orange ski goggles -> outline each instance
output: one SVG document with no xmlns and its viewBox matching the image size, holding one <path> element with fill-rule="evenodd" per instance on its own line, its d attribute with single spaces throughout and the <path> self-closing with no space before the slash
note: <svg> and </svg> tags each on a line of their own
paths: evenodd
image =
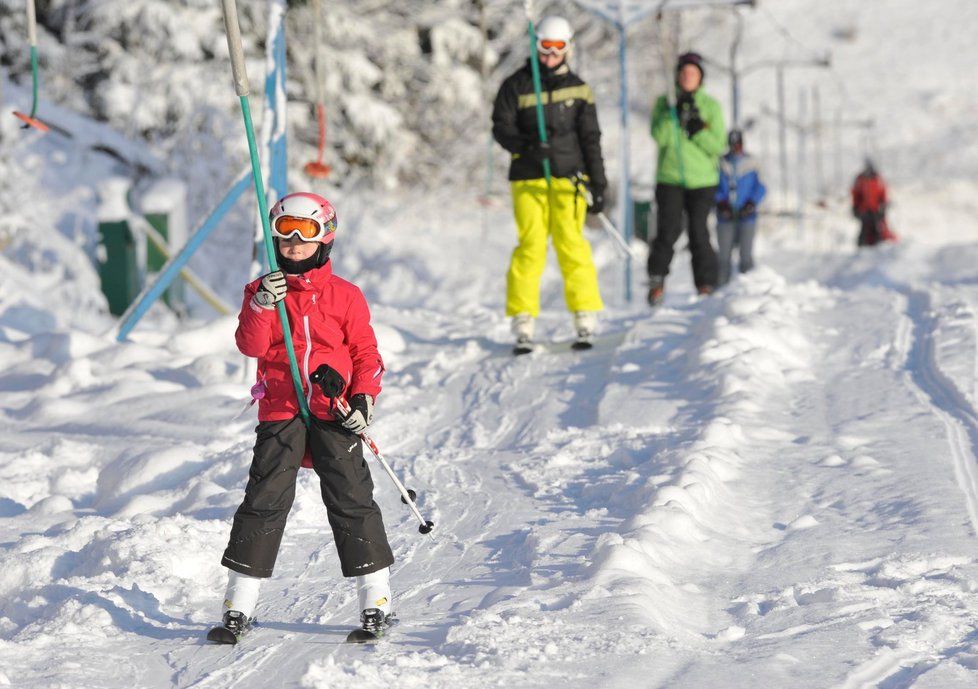
<svg viewBox="0 0 978 689">
<path fill-rule="evenodd" d="M 325 225 L 314 219 L 284 215 L 276 219 L 273 225 L 273 234 L 279 238 L 286 239 L 298 234 L 301 240 L 310 242 L 319 241 L 335 231 L 336 227 L 335 219 L 328 221 Z"/>
<path fill-rule="evenodd" d="M 540 53 L 551 55 L 561 55 L 565 53 L 569 46 L 568 42 L 562 40 L 542 39 L 538 39 L 537 44 L 537 48 Z"/>
</svg>

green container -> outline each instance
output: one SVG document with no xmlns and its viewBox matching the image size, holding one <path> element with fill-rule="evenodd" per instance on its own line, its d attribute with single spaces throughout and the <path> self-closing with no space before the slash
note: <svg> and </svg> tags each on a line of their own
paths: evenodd
<svg viewBox="0 0 978 689">
<path fill-rule="evenodd" d="M 163 300 L 174 311 L 181 313 L 185 301 L 184 284 L 182 280 L 174 280 L 164 293 Z M 147 273 L 159 273 L 165 265 L 168 259 L 152 242 L 147 241 Z M 151 226 L 165 239 L 169 242 L 169 215 L 165 213 L 147 213 L 144 217 Z"/>
<path fill-rule="evenodd" d="M 649 201 L 636 200 L 633 205 L 633 216 L 634 220 L 635 236 L 642 241 L 648 243 L 650 236 L 650 226 L 652 219 L 651 208 L 653 204 Z"/>
<path fill-rule="evenodd" d="M 99 264 L 99 273 L 102 290 L 108 300 L 110 312 L 114 315 L 122 315 L 138 294 L 140 289 L 135 240 L 126 221 L 102 222 L 98 226 L 101 244 L 104 251 L 104 257 Z"/>
<path fill-rule="evenodd" d="M 147 241 L 147 271 L 151 273 L 157 273 L 161 271 L 167 260 L 167 258 L 156 247 L 152 242 Z M 165 239 L 169 240 L 168 227 L 168 216 L 163 213 L 149 213 L 144 216 L 151 226 Z"/>
</svg>

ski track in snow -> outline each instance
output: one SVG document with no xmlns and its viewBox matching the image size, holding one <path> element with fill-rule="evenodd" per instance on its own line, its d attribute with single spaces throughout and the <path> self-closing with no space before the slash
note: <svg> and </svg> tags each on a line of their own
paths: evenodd
<svg viewBox="0 0 978 689">
<path fill-rule="evenodd" d="M 934 334 L 937 320 L 928 314 L 930 299 L 926 292 L 910 293 L 908 313 L 914 324 L 914 346 L 910 353 L 910 370 L 915 382 L 931 401 L 935 412 L 940 417 L 946 428 L 957 479 L 965 499 L 974 534 L 978 538 L 978 414 L 973 406 L 939 368 L 935 356 Z"/>
</svg>

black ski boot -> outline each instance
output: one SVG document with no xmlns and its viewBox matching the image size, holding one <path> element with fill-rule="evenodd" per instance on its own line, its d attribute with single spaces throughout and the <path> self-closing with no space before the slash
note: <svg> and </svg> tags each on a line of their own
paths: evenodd
<svg viewBox="0 0 978 689">
<path fill-rule="evenodd" d="M 347 637 L 347 643 L 365 643 L 378 640 L 384 636 L 387 630 L 397 623 L 397 619 L 393 614 L 387 615 L 381 610 L 377 608 L 369 608 L 361 611 L 361 628 L 353 630 Z"/>
<path fill-rule="evenodd" d="M 532 353 L 535 349 L 533 341 L 528 337 L 522 335 L 518 337 L 513 349 L 513 354 L 517 356 Z"/>
<path fill-rule="evenodd" d="M 239 611 L 230 610 L 223 613 L 223 625 L 212 628 L 207 635 L 207 640 L 221 644 L 236 644 L 239 638 L 251 628 L 253 622 L 253 618 L 249 618 Z"/>
<path fill-rule="evenodd" d="M 572 350 L 580 351 L 587 350 L 592 348 L 597 322 L 596 314 L 594 312 L 581 311 L 574 313 L 574 325 L 576 334 L 576 338 L 571 347 Z"/>
</svg>

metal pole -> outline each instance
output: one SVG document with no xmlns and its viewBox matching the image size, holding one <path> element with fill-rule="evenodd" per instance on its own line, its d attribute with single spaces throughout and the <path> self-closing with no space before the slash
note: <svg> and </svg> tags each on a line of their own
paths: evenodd
<svg viewBox="0 0 978 689">
<path fill-rule="evenodd" d="M 803 228 L 804 205 L 807 193 L 806 182 L 806 153 L 805 149 L 807 144 L 807 93 L 805 89 L 799 89 L 799 110 L 798 114 L 797 143 L 798 148 L 797 157 L 796 185 L 797 189 L 797 214 L 799 231 Z"/>
<path fill-rule="evenodd" d="M 263 158 L 268 166 L 269 184 L 266 193 L 266 202 L 269 207 L 286 193 L 287 178 L 286 122 L 285 103 L 286 66 L 285 23 L 286 7 L 285 0 L 268 0 L 268 22 L 266 38 L 266 57 L 265 102 L 262 117 Z M 264 241 L 263 230 L 260 225 L 256 229 L 254 254 L 256 261 L 252 277 L 256 277 L 264 271 L 261 248 Z"/>
<path fill-rule="evenodd" d="M 820 199 L 826 198 L 826 187 L 824 170 L 823 151 L 823 127 L 820 97 L 820 91 L 817 85 L 812 86 L 813 112 L 813 121 L 814 151 L 816 172 L 817 194 Z"/>
<path fill-rule="evenodd" d="M 630 183 L 630 145 L 627 55 L 627 27 L 622 21 L 616 25 L 619 32 L 620 102 L 621 126 L 620 144 L 621 170 L 619 196 L 621 226 L 626 244 L 630 245 L 633 234 L 632 215 L 633 217 Z M 625 259 L 624 280 L 625 302 L 632 303 L 632 258 L 630 252 Z"/>
<path fill-rule="evenodd" d="M 538 128 L 539 141 L 543 144 L 547 144 L 547 137 L 544 108 L 542 98 L 542 90 L 540 69 L 537 46 L 537 39 L 532 17 L 532 0 L 524 0 L 524 7 L 528 25 L 528 34 L 530 42 L 530 60 L 532 77 L 536 99 L 536 116 Z M 542 166 L 548 189 L 548 203 L 552 184 L 550 162 L 549 158 L 543 158 Z M 548 92 L 548 103 L 550 102 Z"/>
<path fill-rule="evenodd" d="M 788 208 L 788 188 L 789 184 L 788 173 L 787 150 L 786 113 L 784 82 L 784 66 L 779 63 L 776 67 L 778 110 L 779 142 L 779 155 L 780 177 L 782 197 L 782 204 L 783 208 Z"/>
<path fill-rule="evenodd" d="M 734 11 L 736 19 L 736 28 L 734 40 L 731 45 L 730 56 L 730 61 L 732 112 L 732 127 L 739 130 L 740 118 L 740 102 L 739 75 L 737 67 L 737 55 L 743 34 L 743 17 L 735 6 Z"/>
<path fill-rule="evenodd" d="M 835 113 L 834 122 L 833 142 L 834 154 L 834 172 L 836 193 L 842 193 L 845 189 L 845 183 L 843 175 L 842 158 L 842 116 L 841 109 L 837 109 Z"/>
</svg>

